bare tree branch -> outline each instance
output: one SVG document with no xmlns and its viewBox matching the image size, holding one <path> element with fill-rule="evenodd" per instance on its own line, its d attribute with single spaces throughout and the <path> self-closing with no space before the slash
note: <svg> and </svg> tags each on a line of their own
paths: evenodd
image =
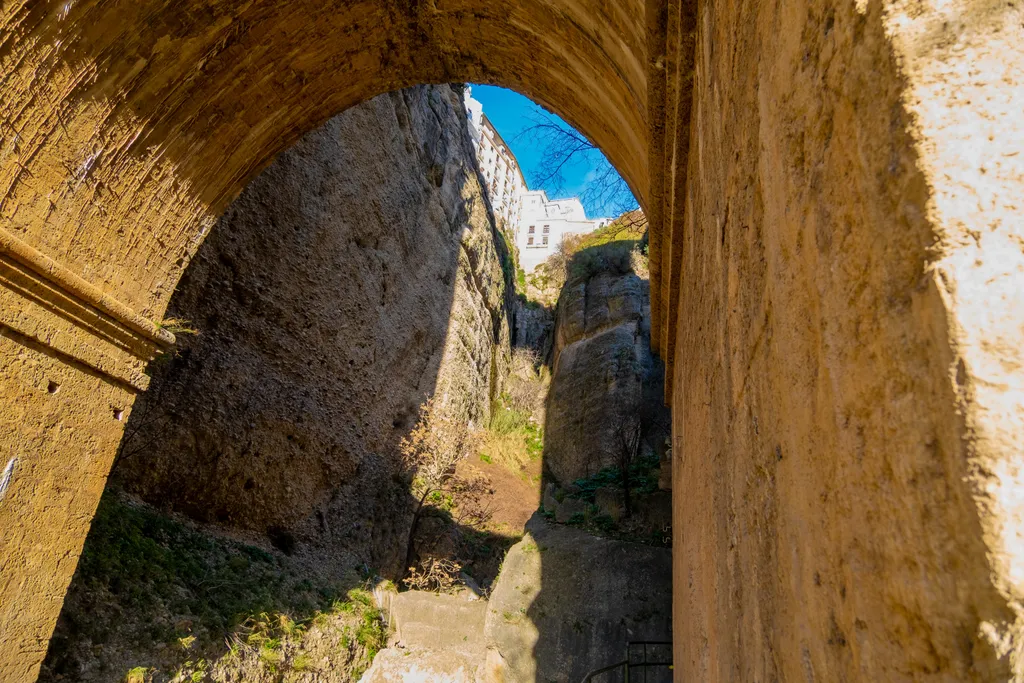
<svg viewBox="0 0 1024 683">
<path fill-rule="evenodd" d="M 638 205 L 628 185 L 597 147 L 576 130 L 547 113 L 530 115 L 531 124 L 517 135 L 516 139 L 524 139 L 530 141 L 542 150 L 540 163 L 534 171 L 532 180 L 535 187 L 545 187 L 555 194 L 562 194 L 565 189 L 565 172 L 570 168 L 586 165 L 594 171 L 579 197 L 586 204 L 600 209 L 605 214 L 616 215 L 637 209 Z"/>
</svg>

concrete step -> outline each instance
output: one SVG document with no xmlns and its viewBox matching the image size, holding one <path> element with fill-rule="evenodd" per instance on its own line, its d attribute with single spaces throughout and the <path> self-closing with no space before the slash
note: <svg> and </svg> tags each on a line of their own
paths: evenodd
<svg viewBox="0 0 1024 683">
<path fill-rule="evenodd" d="M 401 648 L 427 650 L 452 651 L 476 658 L 481 662 L 485 651 L 484 628 L 487 610 L 487 601 L 480 599 L 469 600 L 466 595 L 447 595 L 416 591 L 407 591 L 394 596 L 391 601 L 390 614 L 396 630 L 394 644 Z"/>
<path fill-rule="evenodd" d="M 370 669 L 365 672 L 358 683 L 479 683 L 483 661 L 476 656 L 452 650 L 445 651 L 391 647 L 377 654 Z"/>
</svg>

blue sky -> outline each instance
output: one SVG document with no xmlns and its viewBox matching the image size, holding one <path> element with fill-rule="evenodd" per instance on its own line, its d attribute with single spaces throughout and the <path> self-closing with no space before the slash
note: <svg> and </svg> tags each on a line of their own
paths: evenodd
<svg viewBox="0 0 1024 683">
<path fill-rule="evenodd" d="M 535 187 L 534 172 L 541 159 L 541 150 L 524 136 L 519 138 L 520 133 L 531 125 L 530 115 L 543 114 L 546 110 L 529 99 L 513 91 L 499 87 L 473 84 L 472 96 L 482 104 L 484 112 L 510 147 L 516 156 L 530 189 L 545 189 L 551 198 L 561 198 L 580 195 L 594 172 L 595 163 L 589 160 L 568 167 L 563 173 L 565 181 L 563 191 L 558 193 L 551 187 Z M 614 213 L 609 207 L 588 205 L 584 202 L 588 217 L 595 218 Z"/>
</svg>

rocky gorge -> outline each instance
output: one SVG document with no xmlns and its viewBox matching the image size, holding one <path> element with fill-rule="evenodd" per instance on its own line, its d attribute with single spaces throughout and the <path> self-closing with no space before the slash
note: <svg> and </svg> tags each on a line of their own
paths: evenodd
<svg viewBox="0 0 1024 683">
<path fill-rule="evenodd" d="M 473 680 L 572 680 L 614 656 L 636 632 L 668 639 L 671 583 L 666 513 L 649 523 L 658 477 L 650 471 L 665 454 L 666 411 L 661 403 L 663 369 L 651 352 L 647 285 L 620 256 L 635 249 L 642 230 L 611 244 L 584 245 L 545 298 L 553 308 L 526 299 L 513 282 L 517 258 L 481 187 L 458 86 L 421 86 L 378 97 L 331 120 L 278 157 L 231 205 L 184 273 L 164 323 L 182 340 L 174 351 L 150 363 L 151 389 L 136 403 L 41 675 L 41 681 L 199 681 L 354 680 L 375 660 L 366 680 L 404 680 L 389 661 L 409 665 L 408 617 L 391 613 L 414 596 L 478 590 L 490 634 L 468 656 Z M 416 501 L 417 474 L 404 459 L 412 429 L 423 422 L 428 398 L 433 424 L 459 425 L 471 442 L 450 484 Z M 615 432 L 600 426 L 645 414 L 643 443 L 623 470 Z M 455 613 L 422 620 L 432 647 L 414 646 L 423 662 L 453 658 L 442 644 Z M 563 514 L 540 495 L 545 486 L 579 514 Z M 584 431 L 593 431 L 591 452 L 566 448 Z M 639 564 L 663 568 L 636 585 Z M 615 502 L 633 490 L 636 514 Z M 439 669 L 434 680 L 457 680 Z"/>
</svg>

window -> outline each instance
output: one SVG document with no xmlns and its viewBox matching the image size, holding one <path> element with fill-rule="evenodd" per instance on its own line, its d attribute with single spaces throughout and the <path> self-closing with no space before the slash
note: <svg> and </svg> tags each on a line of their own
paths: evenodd
<svg viewBox="0 0 1024 683">
<path fill-rule="evenodd" d="M 528 239 L 528 243 L 527 241 L 528 246 L 532 246 L 534 243 L 534 238 L 533 236 L 529 236 Z"/>
<path fill-rule="evenodd" d="M 530 225 L 528 231 L 528 233 L 532 235 L 533 234 L 535 233 L 535 227 L 534 225 Z"/>
<path fill-rule="evenodd" d="M 543 228 L 543 233 L 546 234 L 550 233 L 550 226 L 548 225 L 544 225 Z"/>
<path fill-rule="evenodd" d="M 544 233 L 543 238 L 543 245 L 545 245 L 545 246 L 549 244 L 549 235 Z"/>
</svg>

